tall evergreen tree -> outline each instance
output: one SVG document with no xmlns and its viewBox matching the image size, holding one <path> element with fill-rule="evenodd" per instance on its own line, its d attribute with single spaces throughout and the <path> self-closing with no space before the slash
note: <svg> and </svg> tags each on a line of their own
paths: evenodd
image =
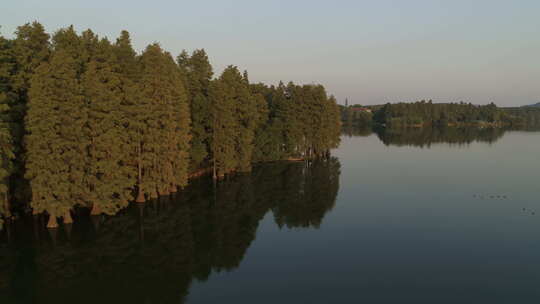
<svg viewBox="0 0 540 304">
<path fill-rule="evenodd" d="M 12 129 L 13 123 L 10 108 L 16 96 L 13 91 L 12 84 L 12 78 L 15 61 L 12 51 L 12 43 L 0 35 L 0 229 L 2 229 L 3 217 L 9 217 L 11 207 L 10 186 L 10 179 L 14 169 L 14 162 L 15 156 Z"/>
<path fill-rule="evenodd" d="M 160 194 L 167 194 L 178 186 L 184 186 L 187 181 L 187 147 L 189 147 L 189 110 L 180 72 L 169 54 L 164 52 L 158 44 L 152 44 L 146 48 L 140 59 L 141 68 L 140 89 L 141 99 L 140 103 L 145 112 L 143 119 L 145 123 L 141 133 L 141 153 L 142 177 L 139 186 L 142 192 L 151 198 L 156 198 Z"/>
<path fill-rule="evenodd" d="M 77 78 L 77 63 L 70 53 L 58 48 L 54 53 L 49 62 L 44 63 L 38 67 L 31 81 L 31 87 L 29 94 L 28 112 L 26 122 L 28 134 L 26 138 L 27 160 L 27 169 L 26 176 L 30 182 L 32 193 L 31 207 L 38 213 L 46 211 L 50 214 L 49 227 L 56 227 L 56 216 L 64 216 L 67 221 L 69 217 L 69 210 L 75 205 L 84 203 L 88 196 L 88 191 L 84 188 L 86 142 L 84 142 L 83 130 L 85 121 L 84 101 Z"/>
<path fill-rule="evenodd" d="M 192 127 L 191 128 L 192 135 L 190 155 L 191 161 L 191 170 L 193 171 L 208 165 L 210 157 L 210 144 L 212 131 L 211 116 L 211 102 L 209 99 L 209 88 L 211 79 L 213 75 L 213 70 L 205 50 L 195 50 L 190 57 L 185 50 L 178 56 L 177 60 L 180 67 L 184 72 L 186 77 L 186 87 L 188 91 L 191 114 Z"/>
<path fill-rule="evenodd" d="M 168 52 L 164 54 L 167 68 L 168 81 L 170 93 L 170 98 L 167 103 L 169 109 L 168 113 L 170 124 L 167 128 L 169 145 L 168 150 L 168 155 L 172 170 L 172 179 L 165 180 L 169 187 L 166 192 L 176 192 L 178 187 L 183 187 L 187 185 L 188 174 L 190 161 L 190 153 L 191 147 L 190 142 L 192 138 L 190 124 L 191 126 L 190 108 L 187 91 L 185 87 L 185 75 Z"/>
<path fill-rule="evenodd" d="M 10 131 L 12 135 L 13 145 L 15 156 L 13 175 L 11 179 L 12 183 L 12 194 L 20 201 L 29 201 L 28 193 L 30 192 L 28 183 L 24 180 L 25 168 L 24 158 L 25 152 L 23 144 L 23 138 L 26 132 L 24 123 L 27 110 L 28 97 L 28 93 L 30 86 L 30 81 L 35 71 L 40 64 L 48 60 L 51 51 L 49 42 L 50 36 L 45 31 L 44 27 L 39 22 L 34 22 L 19 26 L 15 32 L 15 37 L 12 43 L 12 50 L 11 54 L 14 59 L 14 64 L 11 71 L 11 90 L 14 98 L 10 98 Z"/>
<path fill-rule="evenodd" d="M 125 164 L 129 159 L 128 147 L 130 143 L 130 139 L 124 125 L 126 106 L 123 102 L 124 94 L 124 84 L 118 61 L 108 40 L 102 39 L 98 44 L 85 72 L 82 76 L 81 84 L 88 113 L 88 119 L 85 126 L 85 135 L 88 139 L 86 171 L 86 182 L 88 194 L 87 203 L 93 207 L 94 212 L 103 212 L 109 214 L 114 214 L 122 208 L 126 207 L 129 201 L 133 199 L 131 192 L 135 185 L 135 174 L 133 168 Z"/>
<path fill-rule="evenodd" d="M 142 155 L 143 139 L 143 135 L 146 128 L 145 120 L 148 113 L 139 92 L 139 86 L 141 74 L 141 66 L 138 61 L 137 55 L 132 46 L 130 36 L 127 31 L 122 31 L 114 46 L 113 50 L 118 61 L 119 72 L 122 80 L 122 98 L 121 107 L 125 110 L 122 111 L 123 119 L 122 124 L 125 129 L 125 135 L 128 139 L 124 148 L 126 155 L 123 163 L 130 168 L 122 178 L 129 179 L 135 174 L 137 193 L 136 202 L 145 202 L 143 183 L 143 160 Z M 98 213 L 101 211 L 93 208 L 93 213 Z"/>
<path fill-rule="evenodd" d="M 242 76 L 236 68 L 233 68 L 225 71 L 227 77 L 223 78 L 228 86 L 233 89 L 231 97 L 236 109 L 236 114 L 238 122 L 239 128 L 237 135 L 238 171 L 243 172 L 247 172 L 251 170 L 252 158 L 254 146 L 255 132 L 260 122 L 258 102 L 261 100 L 256 96 L 251 94 L 248 75 L 246 70 Z M 232 82 L 236 80 L 236 83 Z"/>
<path fill-rule="evenodd" d="M 231 172 L 237 167 L 236 150 L 236 143 L 235 138 L 239 128 L 235 113 L 235 106 L 229 97 L 227 85 L 221 76 L 220 78 L 212 82 L 210 86 L 210 97 L 212 104 L 212 133 L 211 150 L 213 158 L 213 171 L 214 178 L 222 178 L 226 174 Z"/>
</svg>

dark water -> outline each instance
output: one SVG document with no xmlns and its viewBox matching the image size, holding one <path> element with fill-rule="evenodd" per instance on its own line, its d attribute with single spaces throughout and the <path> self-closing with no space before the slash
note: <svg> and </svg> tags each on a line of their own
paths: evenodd
<svg viewBox="0 0 540 304">
<path fill-rule="evenodd" d="M 134 206 L 116 217 L 87 218 L 81 215 L 73 225 L 54 232 L 36 228 L 32 220 L 19 221 L 3 234 L 0 243 L 0 303 L 367 303 L 539 303 L 540 297 L 540 132 L 505 132 L 487 129 L 474 131 L 446 130 L 416 130 L 372 133 L 356 132 L 343 136 L 341 147 L 333 153 L 335 158 L 307 166 L 303 163 L 273 163 L 260 166 L 250 175 L 225 181 L 213 192 L 211 183 L 204 179 L 196 181 L 184 193 L 140 207 Z"/>
</svg>

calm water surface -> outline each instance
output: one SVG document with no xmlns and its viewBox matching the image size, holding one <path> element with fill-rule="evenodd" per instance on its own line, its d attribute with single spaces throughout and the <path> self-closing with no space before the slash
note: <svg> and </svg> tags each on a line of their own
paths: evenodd
<svg viewBox="0 0 540 304">
<path fill-rule="evenodd" d="M 208 180 L 197 180 L 185 193 L 140 207 L 135 206 L 114 217 L 87 218 L 83 216 L 71 227 L 63 227 L 55 232 L 38 229 L 31 220 L 22 221 L 10 228 L 9 236 L 4 232 L 0 246 L 0 303 L 365 303 L 540 303 L 540 133 L 488 131 L 478 132 L 433 132 L 419 131 L 343 136 L 341 147 L 332 153 L 335 158 L 306 167 L 303 163 L 276 163 L 259 166 L 252 175 L 225 181 L 214 192 Z"/>
</svg>

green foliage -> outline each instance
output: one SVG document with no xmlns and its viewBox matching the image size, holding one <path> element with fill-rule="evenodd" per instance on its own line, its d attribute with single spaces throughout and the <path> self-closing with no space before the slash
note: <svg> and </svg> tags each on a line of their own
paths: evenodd
<svg viewBox="0 0 540 304">
<path fill-rule="evenodd" d="M 504 112 L 508 114 L 510 117 L 509 121 L 512 126 L 521 127 L 525 127 L 532 128 L 540 126 L 540 107 L 534 105 L 532 106 L 523 107 L 515 108 L 503 108 Z"/>
<path fill-rule="evenodd" d="M 107 214 L 114 214 L 122 208 L 126 207 L 129 201 L 133 199 L 131 192 L 136 182 L 136 174 L 134 167 L 126 165 L 130 157 L 129 150 L 125 148 L 130 145 L 130 138 L 124 125 L 126 108 L 124 101 L 124 80 L 118 60 L 113 51 L 113 47 L 108 40 L 103 39 L 99 42 L 81 79 L 81 85 L 88 114 L 84 132 L 84 136 L 88 141 L 86 160 L 86 176 L 85 181 L 88 194 L 85 203 Z"/>
<path fill-rule="evenodd" d="M 92 214 L 115 214 L 133 200 L 141 202 L 174 192 L 188 184 L 188 175 L 214 167 L 219 178 L 235 172 L 250 172 L 254 162 L 328 156 L 328 151 L 339 144 L 340 124 L 339 110 L 333 97 L 328 97 L 322 85 L 280 84 L 276 87 L 250 83 L 247 72 L 242 73 L 234 66 L 227 67 L 218 79 L 213 79 L 213 70 L 205 50 L 196 50 L 190 56 L 184 51 L 175 59 L 156 43 L 150 45 L 139 55 L 133 50 L 129 33 L 123 30 L 114 44 L 88 30 L 78 34 L 72 26 L 58 30 L 51 39 L 38 22 L 19 27 L 14 40 L 0 39 L 0 113 L 0 214 L 9 215 L 12 196 L 22 203 L 28 202 L 34 213 L 48 212 L 50 227 L 56 226 L 56 217 L 64 217 L 64 222 L 71 222 L 70 212 L 77 206 L 92 208 Z"/>
<path fill-rule="evenodd" d="M 213 128 L 211 150 L 213 157 L 213 163 L 216 176 L 222 177 L 227 173 L 233 172 L 237 166 L 238 162 L 236 155 L 236 136 L 239 129 L 238 122 L 235 111 L 234 99 L 232 100 L 228 99 L 227 90 L 224 82 L 221 78 L 212 82 L 210 86 L 210 98 L 212 102 L 212 122 Z"/>
<path fill-rule="evenodd" d="M 13 103 L 16 96 L 13 91 L 12 84 L 12 75 L 15 64 L 15 60 L 12 51 L 12 43 L 0 36 L 0 230 L 2 227 L 3 221 L 2 216 L 10 216 L 10 178 L 14 171 L 15 149 L 13 140 L 12 127 L 13 123 L 10 108 Z"/>
<path fill-rule="evenodd" d="M 262 84 L 252 85 L 252 90 L 265 98 L 268 106 L 261 109 L 261 116 L 266 122 L 259 125 L 256 132 L 254 159 L 258 161 L 264 161 L 294 158 L 315 158 L 326 155 L 328 151 L 338 145 L 341 128 L 340 113 L 334 97 L 328 97 L 323 87 L 319 85 L 308 85 L 300 86 L 290 83 L 286 86 L 281 83 L 276 87 L 268 87 Z"/>
<path fill-rule="evenodd" d="M 175 190 L 177 186 L 185 186 L 187 182 L 187 170 L 189 143 L 189 129 L 190 121 L 186 94 L 180 71 L 169 54 L 164 52 L 158 44 L 152 44 L 146 48 L 140 58 L 141 76 L 139 81 L 141 116 L 143 123 L 140 136 L 142 176 L 139 186 L 141 190 L 147 197 L 154 198 L 161 194 L 167 194 Z"/>
<path fill-rule="evenodd" d="M 466 125 L 491 126 L 499 126 L 510 122 L 512 118 L 502 110 L 496 107 L 493 103 L 483 106 L 462 103 L 455 103 L 435 104 L 430 101 L 419 101 L 421 102 L 409 103 L 386 104 L 375 113 L 374 119 L 377 123 L 384 124 L 388 127 L 430 126 L 462 126 Z"/>
<path fill-rule="evenodd" d="M 371 126 L 373 122 L 373 114 L 371 111 L 367 111 L 359 105 L 349 106 L 344 106 L 340 105 L 339 107 L 341 116 L 341 120 L 347 128 L 366 128 Z"/>
<path fill-rule="evenodd" d="M 75 205 L 83 203 L 88 196 L 88 192 L 84 185 L 86 160 L 85 155 L 87 143 L 83 135 L 87 114 L 80 86 L 77 79 L 77 63 L 70 53 L 60 49 L 55 51 L 50 61 L 42 64 L 37 68 L 32 78 L 29 94 L 28 113 L 26 119 L 27 132 L 26 143 L 27 156 L 26 175 L 30 182 L 32 193 L 31 207 L 37 212 L 47 211 L 52 216 L 60 216 L 64 214 Z"/>
<path fill-rule="evenodd" d="M 189 94 L 189 100 L 192 124 L 191 131 L 192 135 L 190 155 L 191 161 L 191 170 L 194 171 L 204 166 L 207 166 L 211 156 L 210 149 L 212 129 L 211 118 L 211 102 L 209 98 L 209 90 L 211 79 L 213 75 L 213 69 L 209 62 L 208 57 L 204 49 L 193 51 L 191 57 L 184 51 L 178 56 L 177 61 L 179 66 L 184 73 L 186 78 L 186 88 Z"/>
</svg>

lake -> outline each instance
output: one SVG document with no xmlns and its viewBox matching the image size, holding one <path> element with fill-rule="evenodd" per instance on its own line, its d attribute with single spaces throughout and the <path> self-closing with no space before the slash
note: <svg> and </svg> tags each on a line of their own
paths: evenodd
<svg viewBox="0 0 540 304">
<path fill-rule="evenodd" d="M 234 177 L 215 186 L 206 178 L 194 180 L 184 192 L 143 205 L 135 205 L 112 217 L 89 217 L 80 213 L 73 225 L 49 231 L 36 224 L 44 219 L 22 219 L 2 234 L 0 244 L 0 303 L 377 303 L 539 303 L 540 292 L 540 132 L 450 128 L 442 130 L 379 131 L 349 132 L 331 158 L 307 164 L 302 162 L 270 163 L 257 166 L 251 175 Z"/>
</svg>

